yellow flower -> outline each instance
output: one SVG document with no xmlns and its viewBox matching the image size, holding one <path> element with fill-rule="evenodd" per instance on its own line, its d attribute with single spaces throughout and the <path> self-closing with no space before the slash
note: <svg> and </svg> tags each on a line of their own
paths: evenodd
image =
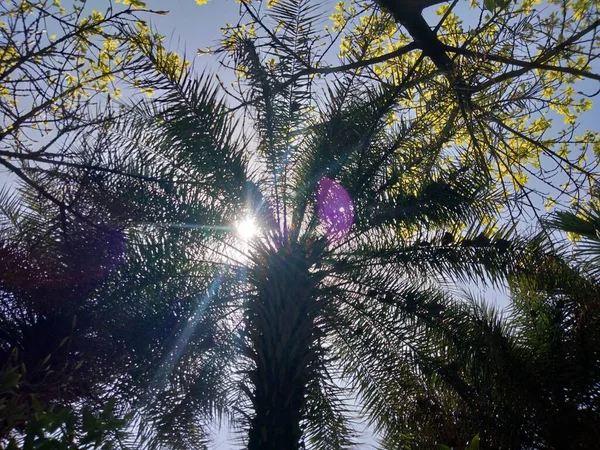
<svg viewBox="0 0 600 450">
<path fill-rule="evenodd" d="M 139 9 L 146 8 L 146 3 L 140 0 L 116 0 L 116 3 L 121 3 L 121 1 L 122 1 L 124 6 L 130 5 L 134 9 Z"/>
<path fill-rule="evenodd" d="M 96 22 L 99 22 L 103 20 L 104 18 L 104 17 L 103 13 L 95 10 L 92 10 L 91 17 L 92 20 Z"/>
<path fill-rule="evenodd" d="M 143 88 L 139 90 L 143 93 L 144 93 L 149 97 L 151 97 L 152 96 L 154 91 L 153 90 L 151 87 L 146 87 L 148 88 Z"/>
</svg>

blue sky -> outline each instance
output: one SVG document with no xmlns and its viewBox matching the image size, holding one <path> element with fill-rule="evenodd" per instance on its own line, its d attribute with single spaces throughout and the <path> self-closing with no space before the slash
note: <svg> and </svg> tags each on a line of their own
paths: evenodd
<svg viewBox="0 0 600 450">
<path fill-rule="evenodd" d="M 166 16 L 153 16 L 151 20 L 161 34 L 166 35 L 173 47 L 182 50 L 186 50 L 188 55 L 193 55 L 198 49 L 217 43 L 221 36 L 221 28 L 227 23 L 237 23 L 239 4 L 233 0 L 213 0 L 202 6 L 198 6 L 194 0 L 147 0 L 147 4 L 150 9 L 170 11 Z M 89 5 L 97 5 L 100 9 L 107 0 L 91 0 Z"/>
</svg>

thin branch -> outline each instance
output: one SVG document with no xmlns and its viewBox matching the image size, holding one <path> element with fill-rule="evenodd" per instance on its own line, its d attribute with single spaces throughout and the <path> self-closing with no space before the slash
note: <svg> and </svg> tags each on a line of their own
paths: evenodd
<svg viewBox="0 0 600 450">
<path fill-rule="evenodd" d="M 30 186 L 41 195 L 59 207 L 60 211 L 69 211 L 73 216 L 94 227 L 103 231 L 103 227 L 99 224 L 95 223 L 90 219 L 72 208 L 71 206 L 60 200 L 50 193 L 40 185 L 25 174 L 21 169 L 2 159 L 0 159 L 0 163 Z"/>
<path fill-rule="evenodd" d="M 476 90 L 480 91 L 506 80 L 517 77 L 532 70 L 545 67 L 544 61 L 548 60 L 569 46 L 573 44 L 588 33 L 600 27 L 600 19 L 591 24 L 587 27 L 559 44 L 555 47 L 549 50 L 548 53 L 542 54 L 534 61 L 526 62 L 509 58 L 511 64 L 524 66 L 523 68 L 515 71 L 507 72 L 477 87 Z M 494 56 L 500 59 L 500 55 L 490 55 L 455 47 L 450 47 L 447 51 L 466 52 L 471 52 L 475 55 L 481 55 L 490 59 Z M 575 75 L 584 76 L 588 76 L 593 79 L 600 80 L 600 76 L 584 71 L 578 71 Z M 548 65 L 546 70 L 557 70 L 565 72 L 567 68 L 559 68 L 555 66 Z"/>
<path fill-rule="evenodd" d="M 538 60 L 530 61 L 524 61 L 506 56 L 491 54 L 454 46 L 446 45 L 445 46 L 446 51 L 475 58 L 479 58 L 514 65 L 528 70 L 524 71 L 520 71 L 508 72 L 507 74 L 518 76 L 530 70 L 546 70 L 566 73 L 600 81 L 600 74 L 574 68 L 557 66 L 542 63 Z"/>
<path fill-rule="evenodd" d="M 392 52 L 372 58 L 357 61 L 350 63 L 337 66 L 325 67 L 320 68 L 316 67 L 304 69 L 290 76 L 288 80 L 277 87 L 278 90 L 282 90 L 292 84 L 300 78 L 304 76 L 318 74 L 332 74 L 365 67 L 387 61 L 394 58 L 401 56 L 419 48 L 414 41 L 412 43 L 397 49 Z"/>
</svg>

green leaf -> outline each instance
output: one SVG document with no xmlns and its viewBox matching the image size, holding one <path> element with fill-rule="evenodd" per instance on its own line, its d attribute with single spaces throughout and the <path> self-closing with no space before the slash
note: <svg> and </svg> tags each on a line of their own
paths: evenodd
<svg viewBox="0 0 600 450">
<path fill-rule="evenodd" d="M 82 413 L 82 431 L 87 433 L 95 429 L 97 424 L 97 420 L 96 419 L 89 409 L 90 408 L 84 408 L 83 412 Z"/>
<path fill-rule="evenodd" d="M 480 438 L 478 433 L 471 441 L 467 447 L 466 450 L 479 450 L 480 446 Z"/>
<path fill-rule="evenodd" d="M 31 395 L 30 398 L 31 403 L 33 408 L 35 412 L 41 412 L 43 408 L 35 396 L 36 395 Z"/>
</svg>

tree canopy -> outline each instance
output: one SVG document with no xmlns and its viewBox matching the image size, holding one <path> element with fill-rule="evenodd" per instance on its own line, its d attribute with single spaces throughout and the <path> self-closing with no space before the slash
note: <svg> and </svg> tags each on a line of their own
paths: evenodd
<svg viewBox="0 0 600 450">
<path fill-rule="evenodd" d="M 591 107 L 589 81 L 598 81 L 598 4 L 582 2 L 494 2 L 463 4 L 457 1 L 370 2 L 322 3 L 305 0 L 241 1 L 239 23 L 225 26 L 222 43 L 209 51 L 238 76 L 232 86 L 219 85 L 163 45 L 164 37 L 147 26 L 144 3 L 131 1 L 88 14 L 76 4 L 69 14 L 56 2 L 6 2 L 6 63 L 1 70 L 6 125 L 0 162 L 21 180 L 17 191 L 2 191 L 0 230 L 0 352 L 2 359 L 0 406 L 21 405 L 0 421 L 0 440 L 13 446 L 123 445 L 121 416 L 131 419 L 131 446 L 189 449 L 208 445 L 214 421 L 228 419 L 249 449 L 352 448 L 359 414 L 375 428 L 382 448 L 464 447 L 525 448 L 586 448 L 598 439 L 598 346 L 597 211 L 594 171 L 598 153 L 596 132 L 577 130 L 578 116 Z M 466 284 L 510 286 L 512 303 L 506 315 L 457 291 Z M 520 212 L 540 216 L 540 195 L 548 202 L 546 187 L 553 189 L 556 200 L 578 208 L 535 223 L 535 234 L 523 232 Z M 554 232 L 559 228 L 581 237 L 587 253 L 570 259 L 567 245 Z M 62 25 L 60 38 L 40 33 L 52 19 Z M 23 90 L 40 93 L 25 109 L 16 101 Z M 240 233 L 239 223 L 254 223 L 254 233 Z M 120 91 L 149 94 L 117 100 Z"/>
<path fill-rule="evenodd" d="M 583 130 L 576 126 L 579 115 L 590 109 L 598 80 L 598 5 L 594 2 L 528 2 L 509 2 L 489 10 L 479 3 L 430 1 L 398 2 L 338 2 L 328 24 L 321 25 L 329 4 L 298 2 L 292 6 L 286 2 L 243 2 L 241 22 L 225 29 L 227 34 L 219 51 L 233 51 L 236 40 L 245 39 L 254 43 L 259 52 L 265 75 L 283 90 L 304 77 L 307 91 L 319 85 L 314 79 L 332 79 L 342 72 L 351 73 L 368 83 L 398 86 L 404 98 L 388 116 L 389 123 L 412 129 L 419 145 L 438 149 L 429 153 L 432 168 L 453 163 L 478 167 L 506 192 L 508 202 L 503 206 L 514 221 L 524 209 L 535 216 L 544 202 L 550 207 L 559 199 L 566 204 L 586 196 L 595 181 L 594 176 L 598 152 L 597 130 Z M 292 35 L 297 29 L 311 47 L 310 57 L 299 52 L 286 37 Z M 298 10 L 306 10 L 305 22 L 294 21 Z M 234 64 L 242 75 L 246 67 L 242 60 Z"/>
</svg>

